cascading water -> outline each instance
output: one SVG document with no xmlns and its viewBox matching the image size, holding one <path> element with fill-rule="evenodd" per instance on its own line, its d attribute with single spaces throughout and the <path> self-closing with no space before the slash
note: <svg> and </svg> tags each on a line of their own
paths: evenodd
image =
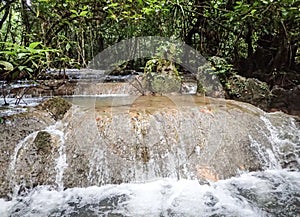
<svg viewBox="0 0 300 217">
<path fill-rule="evenodd" d="M 20 188 L 8 202 L 0 198 L 0 216 L 132 216 L 297 216 L 300 212 L 300 174 L 299 170 L 300 140 L 299 122 L 283 113 L 267 114 L 256 108 L 246 104 L 229 101 L 210 100 L 199 97 L 162 97 L 151 97 L 113 96 L 115 97 L 81 98 L 72 101 L 81 105 L 73 108 L 62 121 L 44 130 L 51 135 L 52 143 L 49 155 L 43 155 L 48 161 L 42 181 L 38 179 L 30 187 L 26 194 L 17 194 Z M 17 145 L 9 167 L 16 187 L 20 182 L 20 171 L 18 167 L 24 156 L 37 136 L 36 131 Z M 31 180 L 36 177 L 26 177 Z"/>
<path fill-rule="evenodd" d="M 38 132 L 34 132 L 29 135 L 16 145 L 14 152 L 12 156 L 10 164 L 7 173 L 8 178 L 9 176 L 10 186 L 12 189 L 12 196 L 17 196 L 20 185 L 16 183 L 15 179 L 16 174 L 14 173 L 16 172 L 15 168 L 18 156 L 18 154 L 21 148 L 25 148 L 23 147 L 25 146 L 36 137 L 37 133 Z"/>
<path fill-rule="evenodd" d="M 267 138 L 269 145 L 268 149 L 260 144 L 253 138 L 249 134 L 249 137 L 252 142 L 252 147 L 256 150 L 259 157 L 265 169 L 278 169 L 287 168 L 291 170 L 300 171 L 300 161 L 299 163 L 300 155 L 300 132 L 296 125 L 294 118 L 286 118 L 280 117 L 280 113 L 278 114 L 274 113 L 274 114 L 264 115 L 260 117 L 264 123 L 267 130 L 263 135 Z M 273 119 L 277 122 L 277 126 L 274 126 L 269 119 Z"/>
<path fill-rule="evenodd" d="M 46 132 L 51 137 L 58 137 L 53 140 L 56 140 L 55 145 L 58 150 L 58 155 L 54 161 L 55 168 L 56 174 L 55 180 L 56 190 L 63 190 L 63 172 L 67 165 L 66 162 L 65 143 L 64 145 L 65 136 L 62 130 L 61 131 L 62 125 L 61 121 L 55 124 L 48 127 L 43 130 L 31 133 L 27 137 L 17 144 L 14 150 L 7 172 L 9 183 L 10 188 L 12 189 L 12 193 L 11 197 L 16 197 L 23 189 L 28 187 L 28 183 L 23 179 L 24 175 L 17 174 L 24 169 L 19 166 L 20 163 L 23 159 L 24 155 L 28 150 L 38 148 L 32 145 L 36 143 L 36 139 L 40 132 Z"/>
<path fill-rule="evenodd" d="M 56 160 L 56 164 L 55 168 L 57 172 L 55 182 L 57 186 L 57 190 L 61 191 L 62 190 L 64 189 L 63 180 L 63 175 L 64 171 L 67 166 L 66 160 L 65 141 L 65 137 L 64 132 L 60 129 L 62 124 L 61 122 L 57 122 L 56 124 L 47 128 L 46 131 L 51 134 L 59 137 L 58 146 L 59 146 L 58 151 L 59 155 L 57 159 Z"/>
</svg>

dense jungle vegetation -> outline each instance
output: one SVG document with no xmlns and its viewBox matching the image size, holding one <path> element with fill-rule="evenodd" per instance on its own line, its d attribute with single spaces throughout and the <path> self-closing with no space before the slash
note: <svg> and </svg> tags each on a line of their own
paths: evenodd
<svg viewBox="0 0 300 217">
<path fill-rule="evenodd" d="M 141 36 L 161 36 L 181 40 L 196 49 L 207 58 L 214 56 L 223 57 L 227 62 L 223 64 L 223 73 L 229 73 L 233 69 L 239 74 L 246 77 L 254 77 L 267 82 L 270 87 L 277 85 L 288 87 L 299 85 L 300 55 L 300 24 L 300 0 L 242 0 L 238 1 L 230 0 L 205 0 L 201 1 L 193 0 L 121 0 L 2 0 L 0 6 L 0 67 L 2 79 L 11 80 L 27 77 L 35 78 L 41 73 L 50 68 L 63 68 L 86 67 L 89 61 L 97 54 L 109 46 L 124 39 Z"/>
</svg>

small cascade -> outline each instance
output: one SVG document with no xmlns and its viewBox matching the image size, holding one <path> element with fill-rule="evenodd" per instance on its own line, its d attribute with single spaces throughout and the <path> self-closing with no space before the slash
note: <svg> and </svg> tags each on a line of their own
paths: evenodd
<svg viewBox="0 0 300 217">
<path fill-rule="evenodd" d="M 59 146 L 58 151 L 59 156 L 57 157 L 56 162 L 55 171 L 56 169 L 56 177 L 55 182 L 58 188 L 56 189 L 60 191 L 61 191 L 64 189 L 63 178 L 64 171 L 67 166 L 68 166 L 66 160 L 65 140 L 65 136 L 63 131 L 59 128 L 62 128 L 63 123 L 60 121 L 53 125 L 47 128 L 44 130 L 52 135 L 55 135 L 59 137 L 57 146 L 58 145 Z"/>
<path fill-rule="evenodd" d="M 201 178 L 203 174 L 213 180 L 227 178 L 237 174 L 238 170 L 250 167 L 255 170 L 259 167 L 251 155 L 251 151 L 244 137 L 248 131 L 248 126 L 242 126 L 239 131 L 235 128 L 241 123 L 234 118 L 236 114 L 231 115 L 221 103 L 214 105 L 209 105 L 205 99 L 193 98 L 189 100 L 184 97 L 163 97 L 125 97 L 106 97 L 94 99 L 95 110 L 86 109 L 83 105 L 92 105 L 87 100 L 78 102 L 83 109 L 74 113 L 70 122 L 73 130 L 67 130 L 68 137 L 66 141 L 70 157 L 68 161 L 69 166 L 65 174 L 70 186 L 85 186 L 127 182 L 140 182 L 165 177 L 181 179 L 194 179 Z M 260 119 L 256 116 L 248 115 L 256 121 L 244 122 L 252 124 Z M 73 178 L 75 173 L 82 178 L 77 180 Z"/>
<path fill-rule="evenodd" d="M 43 130 L 34 132 L 30 134 L 15 146 L 15 148 L 7 172 L 9 183 L 9 188 L 12 189 L 12 197 L 16 197 L 17 195 L 25 193 L 29 191 L 35 186 L 34 182 L 39 182 L 40 179 L 39 174 L 44 174 L 43 179 L 58 190 L 64 190 L 63 179 L 63 175 L 64 171 L 67 166 L 66 160 L 65 137 L 63 130 L 63 125 L 60 121 L 55 124 L 48 127 Z M 55 179 L 52 175 L 56 174 Z"/>
<path fill-rule="evenodd" d="M 281 126 L 274 126 L 268 118 L 264 116 L 260 117 L 264 121 L 265 125 L 269 132 L 268 140 L 272 144 L 274 155 L 278 163 L 281 167 L 293 170 L 297 170 L 300 171 L 300 132 L 296 125 L 295 120 L 291 118 L 284 119 Z"/>
<path fill-rule="evenodd" d="M 263 121 L 263 127 L 259 129 L 267 129 L 265 130 L 260 130 L 265 138 L 268 145 L 265 144 L 263 145 L 250 135 L 248 136 L 251 141 L 251 145 L 256 152 L 260 159 L 264 169 L 280 169 L 285 168 L 291 170 L 300 170 L 300 134 L 299 127 L 296 126 L 295 119 L 288 117 L 281 117 L 275 114 L 265 114 L 259 118 Z M 276 126 L 273 124 L 277 124 Z"/>
<path fill-rule="evenodd" d="M 26 137 L 20 142 L 15 146 L 14 152 L 11 158 L 11 160 L 7 173 L 8 179 L 10 183 L 10 187 L 12 190 L 12 195 L 13 197 L 17 196 L 20 186 L 20 184 L 16 182 L 16 176 L 17 176 L 16 172 L 16 168 L 15 168 L 17 163 L 18 157 L 20 151 L 25 148 L 25 146 L 33 141 L 37 134 L 37 132 L 33 132 Z"/>
<path fill-rule="evenodd" d="M 73 96 L 86 96 L 84 97 L 91 96 L 101 96 L 106 95 L 104 96 L 124 95 L 138 95 L 142 94 L 138 91 L 139 90 L 129 83 L 122 82 L 110 83 L 97 82 L 93 81 L 93 85 L 90 84 L 92 83 L 81 82 L 77 83 Z"/>
</svg>

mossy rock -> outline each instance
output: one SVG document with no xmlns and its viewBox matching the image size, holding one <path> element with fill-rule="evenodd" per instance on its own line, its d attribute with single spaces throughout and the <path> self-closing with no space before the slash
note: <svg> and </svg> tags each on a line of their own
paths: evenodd
<svg viewBox="0 0 300 217">
<path fill-rule="evenodd" d="M 237 75 L 235 75 L 228 79 L 227 87 L 228 91 L 228 92 L 231 98 L 237 100 L 249 103 L 254 105 L 262 109 L 266 110 L 268 106 L 270 97 L 271 97 L 271 92 L 268 87 L 267 83 L 258 80 L 258 79 L 251 78 L 247 78 Z"/>
<path fill-rule="evenodd" d="M 170 61 L 163 59 L 152 59 L 147 62 L 144 71 L 143 81 L 144 89 L 149 91 L 153 93 L 163 93 L 180 92 L 181 88 L 181 79 L 179 75 L 179 73 L 175 65 L 175 64 Z"/>
<path fill-rule="evenodd" d="M 64 116 L 66 112 L 70 109 L 71 105 L 71 103 L 67 102 L 67 101 L 59 97 L 55 97 L 43 102 L 40 106 L 40 108 L 49 112 L 55 120 L 61 120 Z"/>
<path fill-rule="evenodd" d="M 197 93 L 203 95 L 215 97 L 221 97 L 224 95 L 223 91 L 223 87 L 217 75 L 216 69 L 214 67 L 211 63 L 207 62 L 206 63 L 199 67 L 197 73 L 196 77 L 197 81 Z"/>
<path fill-rule="evenodd" d="M 51 141 L 52 141 L 51 136 L 52 135 L 45 131 L 40 131 L 35 138 L 34 142 L 33 142 L 35 146 L 36 147 L 38 152 L 42 152 L 42 153 L 46 154 L 50 153 L 52 148 Z"/>
</svg>

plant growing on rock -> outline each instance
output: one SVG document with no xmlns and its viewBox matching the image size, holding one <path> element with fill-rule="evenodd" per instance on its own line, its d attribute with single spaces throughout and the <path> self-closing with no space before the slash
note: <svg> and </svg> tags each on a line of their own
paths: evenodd
<svg viewBox="0 0 300 217">
<path fill-rule="evenodd" d="M 153 93 L 161 93 L 180 92 L 181 88 L 181 75 L 177 68 L 176 64 L 180 63 L 178 56 L 182 53 L 181 49 L 176 47 L 176 44 L 169 43 L 159 47 L 156 52 L 155 57 L 149 60 L 146 64 L 144 68 L 144 77 L 143 75 L 144 88 L 148 90 Z"/>
</svg>

